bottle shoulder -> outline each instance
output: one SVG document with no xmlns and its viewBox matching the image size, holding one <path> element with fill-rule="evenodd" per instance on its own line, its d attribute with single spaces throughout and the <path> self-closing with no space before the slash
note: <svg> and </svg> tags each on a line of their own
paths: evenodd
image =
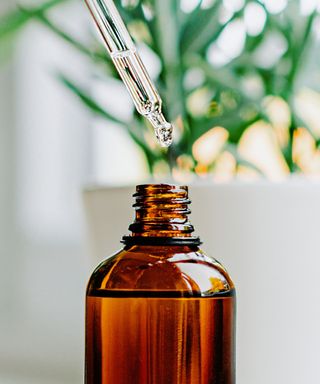
<svg viewBox="0 0 320 384">
<path fill-rule="evenodd" d="M 95 295 L 104 291 L 138 291 L 179 292 L 186 295 L 210 296 L 223 293 L 232 292 L 234 289 L 234 285 L 228 273 L 222 265 L 215 259 L 206 255 L 198 246 L 151 246 L 135 245 L 137 246 L 126 247 L 116 254 L 106 259 L 96 268 L 91 277 L 88 284 L 87 295 Z"/>
</svg>

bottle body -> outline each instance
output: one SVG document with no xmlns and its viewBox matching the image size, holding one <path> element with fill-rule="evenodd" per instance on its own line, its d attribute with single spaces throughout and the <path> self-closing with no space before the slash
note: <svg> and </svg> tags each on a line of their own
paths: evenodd
<svg viewBox="0 0 320 384">
<path fill-rule="evenodd" d="M 135 205 L 136 215 L 135 222 L 129 226 L 132 235 L 123 237 L 125 247 L 120 252 L 101 263 L 93 273 L 88 284 L 86 303 L 86 384 L 235 384 L 235 292 L 232 280 L 220 263 L 209 257 L 200 249 L 200 239 L 192 236 L 194 229 L 188 219 L 189 209 L 188 188 L 163 184 L 137 186 Z"/>
<path fill-rule="evenodd" d="M 235 338 L 234 334 L 235 312 L 235 293 L 233 283 L 224 268 L 216 261 L 206 256 L 197 246 L 189 245 L 134 245 L 125 247 L 121 252 L 102 263 L 93 274 L 89 282 L 87 293 L 86 332 L 86 384 L 164 384 L 168 383 L 173 384 L 235 384 Z"/>
</svg>

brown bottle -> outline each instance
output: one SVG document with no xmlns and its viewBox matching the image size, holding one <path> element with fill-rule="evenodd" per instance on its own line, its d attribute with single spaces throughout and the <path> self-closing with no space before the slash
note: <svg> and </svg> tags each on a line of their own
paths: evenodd
<svg viewBox="0 0 320 384">
<path fill-rule="evenodd" d="M 209 257 L 199 248 L 200 242 L 198 238 L 192 236 L 193 228 L 188 219 L 188 188 L 161 184 L 161 185 L 138 185 L 135 197 L 136 220 L 129 228 L 132 234 L 123 238 L 124 248 L 115 255 L 102 262 L 92 274 L 87 288 L 86 317 L 86 384 L 235 384 L 235 293 L 234 286 L 226 270 L 214 259 Z"/>
</svg>

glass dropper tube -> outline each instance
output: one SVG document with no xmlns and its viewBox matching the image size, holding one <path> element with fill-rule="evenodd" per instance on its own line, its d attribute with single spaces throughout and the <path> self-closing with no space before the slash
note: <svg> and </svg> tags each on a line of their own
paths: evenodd
<svg viewBox="0 0 320 384">
<path fill-rule="evenodd" d="M 153 127 L 158 140 L 161 146 L 165 147 L 169 147 L 172 142 L 173 127 L 165 118 L 162 112 L 162 101 L 141 59 L 126 27 L 113 1 L 111 0 L 85 0 L 92 15 L 99 29 L 112 60 L 122 80 L 125 84 L 132 98 L 138 112 L 149 120 Z"/>
</svg>

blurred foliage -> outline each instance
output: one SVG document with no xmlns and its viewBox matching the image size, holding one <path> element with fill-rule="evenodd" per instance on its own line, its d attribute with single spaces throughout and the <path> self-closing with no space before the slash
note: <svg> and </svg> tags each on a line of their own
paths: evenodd
<svg viewBox="0 0 320 384">
<path fill-rule="evenodd" d="M 225 167 L 220 163 L 232 164 L 232 171 L 235 175 L 238 169 L 248 168 L 257 173 L 265 173 L 252 159 L 245 156 L 244 151 L 239 151 L 239 143 L 248 129 L 258 123 L 263 123 L 272 134 L 283 162 L 282 168 L 290 172 L 298 172 L 302 169 L 294 155 L 294 138 L 301 127 L 305 128 L 314 141 L 316 150 L 319 143 L 319 136 L 301 117 L 295 106 L 295 96 L 299 87 L 299 79 L 312 52 L 315 41 L 314 24 L 319 21 L 317 9 L 301 14 L 299 0 L 291 0 L 281 11 L 271 12 L 265 1 L 219 1 L 190 1 L 186 10 L 187 0 L 116 0 L 118 8 L 138 44 L 147 46 L 157 57 L 161 65 L 161 70 L 155 80 L 164 102 L 165 113 L 175 123 L 177 136 L 173 145 L 168 151 L 155 146 L 152 130 L 147 121 L 133 111 L 132 122 L 125 122 L 105 110 L 92 96 L 91 92 L 81 87 L 76 81 L 61 74 L 60 79 L 81 101 L 85 106 L 105 120 L 114 122 L 125 128 L 134 142 L 143 150 L 151 174 L 167 169 L 204 174 Z M 11 13 L 0 17 L 0 39 L 7 39 L 20 30 L 31 20 L 36 20 L 91 60 L 93 65 L 99 67 L 105 77 L 118 77 L 101 43 L 92 37 L 90 44 L 82 42 L 60 28 L 50 12 L 52 8 L 60 7 L 75 0 L 51 0 L 32 7 L 17 6 Z M 289 114 L 280 128 L 277 124 L 277 106 L 271 115 L 269 101 L 280 101 L 279 108 L 286 106 Z M 227 134 L 217 131 L 213 127 L 223 127 Z M 202 155 L 207 150 L 209 161 L 204 160 Z"/>
</svg>

